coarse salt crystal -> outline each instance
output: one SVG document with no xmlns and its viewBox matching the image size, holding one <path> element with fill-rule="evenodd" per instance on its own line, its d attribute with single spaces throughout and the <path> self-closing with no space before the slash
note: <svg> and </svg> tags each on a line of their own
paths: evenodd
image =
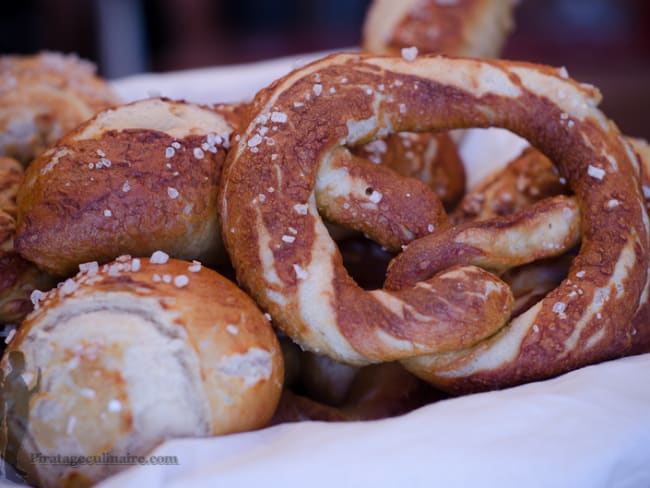
<svg viewBox="0 0 650 488">
<path fill-rule="evenodd" d="M 604 169 L 591 165 L 589 165 L 588 168 L 588 175 L 599 180 L 603 179 L 606 173 Z"/>
<path fill-rule="evenodd" d="M 175 149 L 172 147 L 167 147 L 165 153 L 165 157 L 169 159 L 170 158 L 174 157 L 175 153 Z"/>
<path fill-rule="evenodd" d="M 288 243 L 293 243 L 295 240 L 295 236 L 283 235 L 281 239 L 285 242 Z"/>
<path fill-rule="evenodd" d="M 172 187 L 168 187 L 167 190 L 168 195 L 171 199 L 175 199 L 178 198 L 179 194 L 178 190 Z"/>
<path fill-rule="evenodd" d="M 323 88 L 321 84 L 314 84 L 313 87 L 313 91 L 316 96 L 320 96 Z"/>
<path fill-rule="evenodd" d="M 256 134 L 248 141 L 247 145 L 252 148 L 256 147 L 257 146 L 261 143 L 263 139 L 261 138 L 263 137 L 258 134 Z"/>
<path fill-rule="evenodd" d="M 175 141 L 171 143 L 172 148 L 177 149 L 177 150 L 181 148 L 181 144 L 179 142 Z"/>
<path fill-rule="evenodd" d="M 238 327 L 232 324 L 228 324 L 226 327 L 227 332 L 228 332 L 233 335 L 237 335 L 239 330 Z"/>
<path fill-rule="evenodd" d="M 412 47 L 406 48 L 402 48 L 401 52 L 402 58 L 408 61 L 414 61 L 417 57 L 419 52 L 417 47 L 413 46 Z"/>
<path fill-rule="evenodd" d="M 308 211 L 308 204 L 295 204 L 293 208 L 299 215 L 307 215 Z"/>
<path fill-rule="evenodd" d="M 107 218 L 112 216 L 112 211 L 109 209 L 105 209 L 103 213 L 104 216 L 107 217 Z"/>
<path fill-rule="evenodd" d="M 378 203 L 382 200 L 383 196 L 381 193 L 374 190 L 373 190 L 371 194 L 369 196 L 369 200 L 374 203 Z"/>
<path fill-rule="evenodd" d="M 193 273 L 197 273 L 201 271 L 202 267 L 202 266 L 201 262 L 197 261 L 193 261 L 191 265 L 188 266 L 188 271 Z"/>
<path fill-rule="evenodd" d="M 189 283 L 189 278 L 185 275 L 179 275 L 175 277 L 174 278 L 174 285 L 179 288 L 181 288 L 186 287 Z"/>
<path fill-rule="evenodd" d="M 141 268 L 141 263 L 140 259 L 136 258 L 134 258 L 131 263 L 131 270 L 134 272 L 138 272 Z"/>
<path fill-rule="evenodd" d="M 167 263 L 169 259 L 169 255 L 166 253 L 162 251 L 159 250 L 154 252 L 151 256 L 150 261 L 151 264 L 163 264 Z"/>
<path fill-rule="evenodd" d="M 11 342 L 16 333 L 16 329 L 14 328 L 15 329 L 11 329 L 7 335 L 4 341 L 7 345 Z"/>
<path fill-rule="evenodd" d="M 172 282 L 172 276 L 169 274 L 165 274 L 162 276 L 162 280 L 164 283 L 168 283 L 168 284 Z"/>
<path fill-rule="evenodd" d="M 122 405 L 120 401 L 115 399 L 113 399 L 108 402 L 108 410 L 111 412 L 118 412 L 122 410 Z"/>
<path fill-rule="evenodd" d="M 197 159 L 203 159 L 204 157 L 204 151 L 200 148 L 194 148 L 193 153 L 194 157 Z"/>
<path fill-rule="evenodd" d="M 97 273 L 99 269 L 99 266 L 97 261 L 92 261 L 94 262 L 81 263 L 79 266 L 79 271 L 83 273 L 87 273 L 88 274 L 93 275 Z"/>
<path fill-rule="evenodd" d="M 586 275 L 585 271 L 581 271 L 583 270 L 579 271 L 574 275 L 578 278 L 582 278 Z"/>
<path fill-rule="evenodd" d="M 297 264 L 293 264 L 293 268 L 296 274 L 296 278 L 303 280 L 307 279 L 309 275 L 308 274 L 302 267 Z"/>
<path fill-rule="evenodd" d="M 131 187 L 128 181 L 127 181 L 123 184 L 122 188 L 122 192 L 127 193 L 130 191 Z"/>
<path fill-rule="evenodd" d="M 287 121 L 287 114 L 282 112 L 279 112 L 275 111 L 277 112 L 272 112 L 271 117 L 271 121 L 275 123 L 286 123 Z"/>
<path fill-rule="evenodd" d="M 428 232 L 431 233 L 434 231 L 434 225 L 432 224 L 428 224 L 427 229 Z"/>
</svg>

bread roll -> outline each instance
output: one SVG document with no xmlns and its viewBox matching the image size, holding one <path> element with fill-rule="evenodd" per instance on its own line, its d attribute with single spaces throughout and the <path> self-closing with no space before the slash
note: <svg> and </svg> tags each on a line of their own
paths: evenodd
<svg viewBox="0 0 650 488">
<path fill-rule="evenodd" d="M 216 199 L 222 164 L 233 127 L 228 120 L 232 112 L 223 109 L 223 115 L 205 107 L 162 99 L 148 99 L 102 112 L 64 137 L 32 163 L 18 194 L 18 221 L 16 248 L 23 256 L 54 275 L 69 276 L 80 263 L 91 261 L 107 262 L 121 255 L 147 256 L 159 248 L 176 258 L 201 261 L 212 266 L 222 256 L 217 222 Z"/>
<path fill-rule="evenodd" d="M 39 305 L 23 324 L 8 347 L 0 364 L 7 379 L 13 366 L 20 367 L 21 357 L 25 367 L 22 374 L 29 388 L 37 388 L 29 403 L 27 430 L 19 457 L 18 468 L 28 472 L 30 481 L 45 486 L 88 486 L 127 466 L 82 465 L 77 468 L 61 465 L 31 463 L 29 457 L 33 453 L 56 456 L 144 455 L 165 439 L 186 436 L 210 436 L 260 428 L 269 422 L 278 403 L 282 387 L 283 363 L 279 345 L 268 321 L 251 300 L 231 282 L 199 264 L 169 259 L 159 251 L 149 259 L 120 258 L 115 262 L 99 267 L 94 263 L 82 266 L 83 271 L 36 301 Z M 183 462 L 184 453 L 169 453 Z"/>
<path fill-rule="evenodd" d="M 25 260 L 15 251 L 13 242 L 15 233 L 16 201 L 16 194 L 23 177 L 23 170 L 18 162 L 10 158 L 0 157 L 0 324 L 19 323 L 32 309 L 30 298 L 31 292 L 35 289 L 49 289 L 54 283 L 52 279 L 33 264 Z"/>
<path fill-rule="evenodd" d="M 26 56 L 0 56 L 0 154 L 14 157 L 22 163 L 27 164 L 47 147 L 69 131 L 101 110 L 120 103 L 118 98 L 104 81 L 95 75 L 95 67 L 92 63 L 82 60 L 75 56 L 56 53 L 43 53 L 38 55 Z"/>
</svg>

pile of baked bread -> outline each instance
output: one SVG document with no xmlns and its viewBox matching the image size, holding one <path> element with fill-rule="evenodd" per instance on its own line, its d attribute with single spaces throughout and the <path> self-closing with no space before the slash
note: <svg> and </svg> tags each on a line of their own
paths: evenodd
<svg viewBox="0 0 650 488">
<path fill-rule="evenodd" d="M 503 388 L 552 377 L 585 365 L 650 350 L 649 257 L 650 148 L 644 141 L 625 137 L 597 106 L 601 96 L 595 87 L 573 81 L 565 69 L 496 59 L 511 27 L 515 1 L 452 2 L 380 0 L 373 3 L 365 21 L 362 53 L 334 54 L 292 71 L 241 104 L 200 105 L 156 97 L 124 105 L 86 61 L 54 53 L 0 58 L 0 324 L 5 324 L 6 345 L 1 364 L 8 410 L 1 428 L 4 457 L 30 482 L 45 486 L 90 485 L 112 474 L 120 466 L 94 463 L 77 466 L 29 462 L 32 453 L 55 456 L 145 455 L 167 438 L 235 433 L 286 421 L 374 419 L 397 415 L 446 396 Z M 469 188 L 459 149 L 466 127 L 501 127 L 531 142 L 521 155 Z M 8 400 L 18 380 L 29 393 L 27 404 Z"/>
</svg>

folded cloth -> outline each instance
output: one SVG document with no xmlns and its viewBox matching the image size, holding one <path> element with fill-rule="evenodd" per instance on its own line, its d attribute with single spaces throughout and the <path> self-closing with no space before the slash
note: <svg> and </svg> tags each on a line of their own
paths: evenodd
<svg viewBox="0 0 650 488">
<path fill-rule="evenodd" d="M 263 483 L 273 486 L 343 487 L 347 486 L 544 487 L 650 487 L 650 382 L 644 380 L 650 370 L 650 353 L 584 368 L 553 379 L 496 392 L 472 395 L 438 402 L 401 417 L 371 422 L 338 423 L 306 422 L 281 425 L 259 431 L 208 439 L 183 439 L 166 442 L 153 452 L 157 456 L 176 456 L 179 465 L 134 467 L 100 484 L 100 488 L 127 487 L 169 487 L 256 486 Z"/>
</svg>

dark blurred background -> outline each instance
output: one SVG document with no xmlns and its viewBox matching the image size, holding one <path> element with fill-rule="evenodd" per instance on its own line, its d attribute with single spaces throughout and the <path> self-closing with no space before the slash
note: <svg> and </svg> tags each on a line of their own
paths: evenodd
<svg viewBox="0 0 650 488">
<path fill-rule="evenodd" d="M 14 0 L 3 3 L 0 25 L 0 53 L 32 53 L 44 49 L 76 53 L 97 63 L 100 72 L 104 77 L 115 78 L 145 71 L 161 72 L 188 68 L 249 62 L 280 56 L 355 46 L 359 44 L 362 24 L 370 0 L 277 0 L 271 1 L 237 0 Z M 650 139 L 650 0 L 521 0 L 516 15 L 516 28 L 507 43 L 503 57 L 566 66 L 573 78 L 597 85 L 604 94 L 603 109 L 627 134 Z"/>
</svg>

